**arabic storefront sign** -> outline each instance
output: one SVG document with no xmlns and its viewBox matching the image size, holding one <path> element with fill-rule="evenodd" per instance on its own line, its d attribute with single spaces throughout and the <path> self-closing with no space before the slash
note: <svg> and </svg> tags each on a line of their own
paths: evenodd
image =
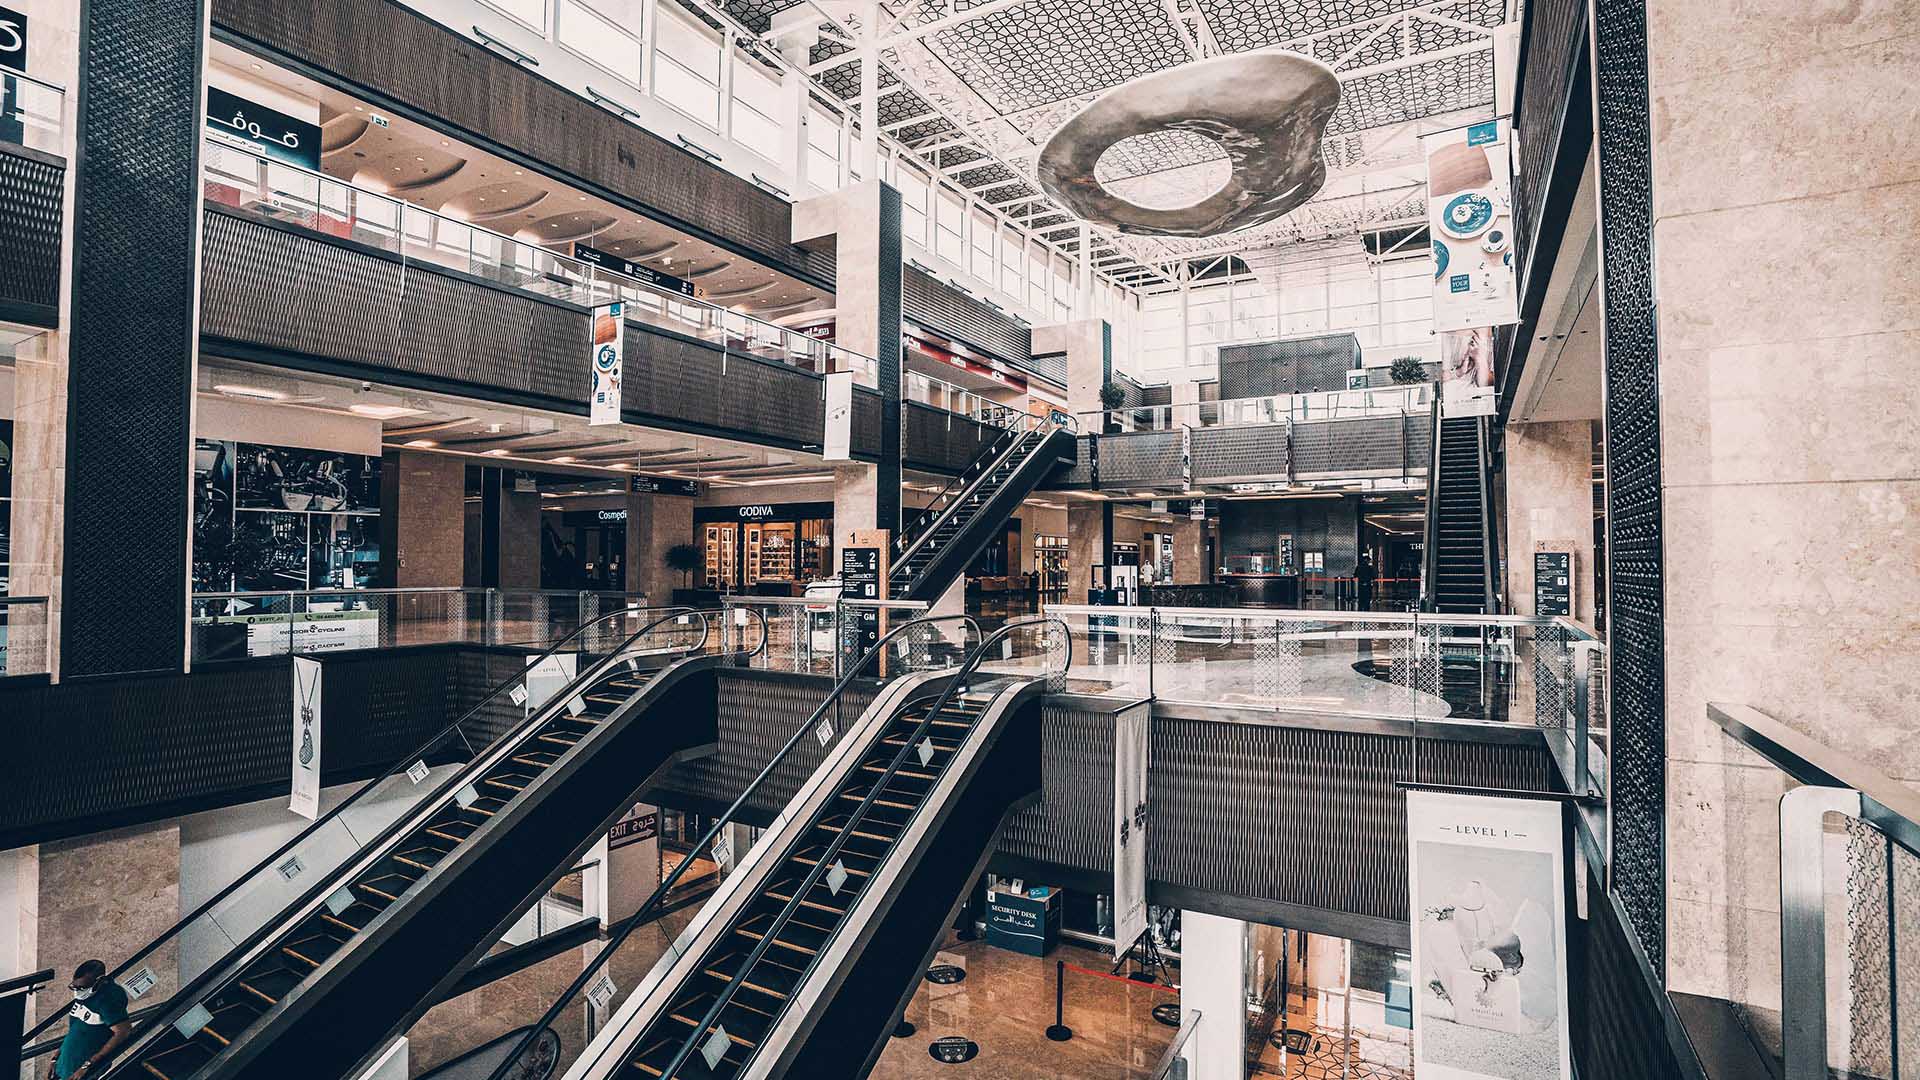
<svg viewBox="0 0 1920 1080">
<path fill-rule="evenodd" d="M 0 67 L 26 73 L 28 69 L 27 62 L 27 16 L 10 8 L 0 7 Z"/>
<path fill-rule="evenodd" d="M 317 125 L 266 107 L 215 87 L 209 87 L 207 93 L 207 127 L 214 134 L 275 160 L 317 171 L 320 164 L 320 129 Z"/>
</svg>

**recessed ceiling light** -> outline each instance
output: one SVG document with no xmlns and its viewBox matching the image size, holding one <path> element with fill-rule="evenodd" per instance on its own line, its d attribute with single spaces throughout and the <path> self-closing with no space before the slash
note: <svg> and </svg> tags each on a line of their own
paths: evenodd
<svg viewBox="0 0 1920 1080">
<path fill-rule="evenodd" d="M 437 442 L 433 440 L 423 439 L 415 439 L 403 443 L 403 446 L 411 448 L 433 448 L 438 446 Z"/>
<path fill-rule="evenodd" d="M 358 403 L 350 406 L 350 411 L 359 415 L 382 420 L 386 420 L 421 414 L 424 410 L 395 405 Z"/>
<path fill-rule="evenodd" d="M 270 401 L 281 401 L 287 399 L 289 395 L 280 391 L 240 384 L 216 384 L 211 388 L 216 392 L 224 395 Z"/>
<path fill-rule="evenodd" d="M 492 449 L 484 452 L 486 456 L 493 456 L 500 457 L 507 456 L 509 452 L 504 449 Z"/>
<path fill-rule="evenodd" d="M 250 65 L 253 70 L 257 71 L 262 70 L 262 65 L 256 62 Z"/>
<path fill-rule="evenodd" d="M 569 464 L 574 463 L 576 459 L 571 456 L 562 456 L 551 459 L 553 463 L 564 464 Z"/>
</svg>

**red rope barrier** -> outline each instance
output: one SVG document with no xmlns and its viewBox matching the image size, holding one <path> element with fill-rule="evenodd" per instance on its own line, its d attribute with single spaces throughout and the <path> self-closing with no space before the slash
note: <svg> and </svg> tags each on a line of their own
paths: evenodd
<svg viewBox="0 0 1920 1080">
<path fill-rule="evenodd" d="M 1121 982 L 1131 986 L 1152 988 L 1168 994 L 1178 995 L 1179 987 L 1170 987 L 1154 982 L 1143 982 L 1115 974 L 1087 969 L 1062 961 L 1063 968 L 1085 975 Z"/>
</svg>

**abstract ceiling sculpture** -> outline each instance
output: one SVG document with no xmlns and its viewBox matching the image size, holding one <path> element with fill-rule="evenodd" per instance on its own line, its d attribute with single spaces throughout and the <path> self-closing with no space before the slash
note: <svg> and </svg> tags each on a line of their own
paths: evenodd
<svg viewBox="0 0 1920 1080">
<path fill-rule="evenodd" d="M 1331 68 L 1316 60 L 1288 52 L 1225 55 L 1146 75 L 1108 91 L 1067 122 L 1047 141 L 1036 162 L 1037 176 L 1045 190 L 1083 220 L 1138 235 L 1204 237 L 1246 229 L 1285 215 L 1310 199 L 1326 182 L 1321 150 L 1322 134 L 1340 99 L 1341 85 Z M 1218 189 L 1186 207 L 1154 208 L 1116 195 L 1096 177 L 1096 167 L 1108 149 L 1131 137 L 1158 133 L 1203 137 L 1219 143 L 1232 170 Z"/>
</svg>

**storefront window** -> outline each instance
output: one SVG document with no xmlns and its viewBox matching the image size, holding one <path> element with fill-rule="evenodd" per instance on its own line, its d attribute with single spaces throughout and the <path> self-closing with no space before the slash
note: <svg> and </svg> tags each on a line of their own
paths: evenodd
<svg viewBox="0 0 1920 1080">
<path fill-rule="evenodd" d="M 709 589 L 767 595 L 799 595 L 809 583 L 834 576 L 831 503 L 798 503 L 696 508 L 695 515 L 695 542 L 702 548 L 704 563 L 700 581 Z"/>
</svg>

